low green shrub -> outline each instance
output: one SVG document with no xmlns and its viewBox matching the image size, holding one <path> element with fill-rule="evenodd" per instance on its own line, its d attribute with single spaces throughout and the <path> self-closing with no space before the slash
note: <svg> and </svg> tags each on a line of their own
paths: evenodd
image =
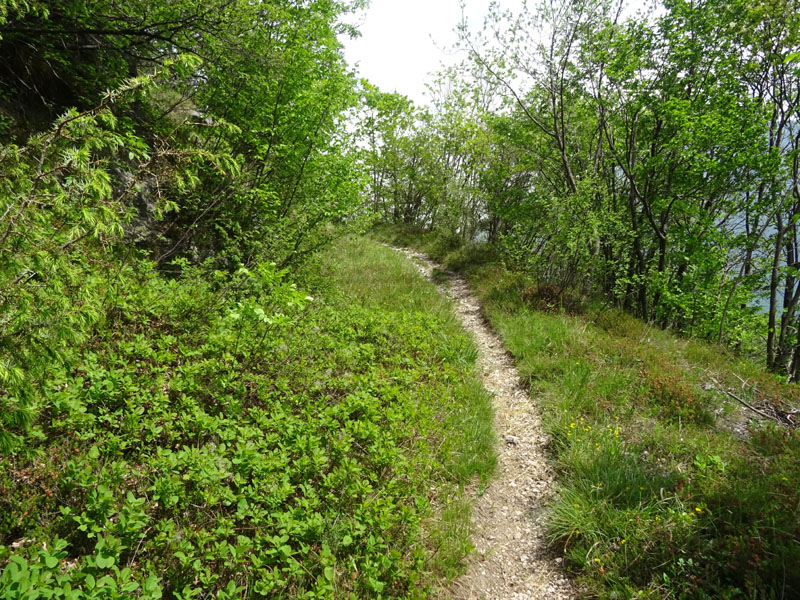
<svg viewBox="0 0 800 600">
<path fill-rule="evenodd" d="M 363 240 L 341 243 L 323 262 L 330 284 L 310 297 L 269 264 L 238 272 L 234 278 L 184 267 L 184 276 L 171 281 L 146 270 L 109 295 L 104 318 L 86 343 L 69 349 L 69 361 L 54 365 L 38 400 L 41 414 L 25 441 L 30 453 L 0 457 L 0 598 L 362 598 L 423 597 L 439 578 L 456 574 L 469 547 L 467 506 L 454 513 L 440 510 L 469 483 L 485 481 L 494 466 L 490 400 L 474 376 L 475 349 L 436 290 L 392 251 Z"/>
<path fill-rule="evenodd" d="M 650 371 L 643 371 L 639 373 L 645 384 L 647 397 L 663 419 L 673 422 L 711 424 L 714 420 L 704 404 L 703 399 L 692 383 L 684 379 L 679 372 L 663 368 L 654 372 Z"/>
</svg>

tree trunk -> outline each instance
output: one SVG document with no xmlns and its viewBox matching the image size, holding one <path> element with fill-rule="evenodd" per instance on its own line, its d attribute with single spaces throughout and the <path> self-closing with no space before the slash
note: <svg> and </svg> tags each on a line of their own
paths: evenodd
<svg viewBox="0 0 800 600">
<path fill-rule="evenodd" d="M 778 291 L 780 275 L 780 265 L 783 248 L 783 244 L 784 230 L 782 217 L 779 215 L 777 221 L 777 231 L 773 255 L 773 261 L 770 279 L 770 285 L 768 321 L 768 328 L 766 348 L 767 359 L 766 364 L 767 368 L 771 370 L 776 370 L 776 352 L 775 343 L 777 319 L 778 295 Z"/>
</svg>

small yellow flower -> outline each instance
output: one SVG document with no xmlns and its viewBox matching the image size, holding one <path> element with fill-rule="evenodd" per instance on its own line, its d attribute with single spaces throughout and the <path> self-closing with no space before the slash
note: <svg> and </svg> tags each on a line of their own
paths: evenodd
<svg viewBox="0 0 800 600">
<path fill-rule="evenodd" d="M 600 561 L 600 559 L 598 558 L 594 558 L 594 562 L 595 562 L 599 563 Z"/>
<path fill-rule="evenodd" d="M 626 542 L 626 539 L 623 538 L 620 543 L 623 544 L 627 543 Z"/>
<path fill-rule="evenodd" d="M 701 513 L 702 511 L 703 510 L 699 507 L 696 507 L 695 510 L 697 513 Z"/>
</svg>

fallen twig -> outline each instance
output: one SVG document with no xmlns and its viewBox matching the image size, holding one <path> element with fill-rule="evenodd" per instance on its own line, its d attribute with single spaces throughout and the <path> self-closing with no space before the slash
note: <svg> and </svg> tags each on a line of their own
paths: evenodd
<svg viewBox="0 0 800 600">
<path fill-rule="evenodd" d="M 728 390 L 723 390 L 727 394 L 749 409 L 759 414 L 780 424 L 783 424 L 779 419 L 764 412 L 754 407 L 733 393 Z"/>
<path fill-rule="evenodd" d="M 774 421 L 780 424 L 783 424 L 780 419 L 772 415 L 770 415 L 756 408 L 729 390 L 724 388 L 720 384 L 715 378 L 711 378 L 718 390 L 722 391 L 750 410 L 766 418 Z M 742 379 L 737 375 L 736 377 L 742 381 Z"/>
</svg>

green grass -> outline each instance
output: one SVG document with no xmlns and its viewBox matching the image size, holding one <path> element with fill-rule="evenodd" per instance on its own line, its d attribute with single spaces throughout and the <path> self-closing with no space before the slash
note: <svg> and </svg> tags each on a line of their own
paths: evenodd
<svg viewBox="0 0 800 600">
<path fill-rule="evenodd" d="M 471 550 L 469 501 L 463 492 L 466 486 L 476 483 L 482 487 L 496 468 L 495 441 L 491 400 L 473 369 L 478 354 L 474 342 L 457 321 L 450 302 L 433 285 L 422 278 L 413 263 L 396 251 L 364 238 L 351 238 L 343 242 L 326 260 L 325 272 L 344 298 L 354 298 L 367 307 L 384 313 L 434 317 L 436 322 L 420 345 L 435 347 L 442 361 L 455 366 L 457 370 L 446 377 L 447 387 L 446 392 L 432 388 L 420 390 L 426 403 L 436 411 L 440 429 L 429 432 L 436 440 L 444 475 L 432 487 L 436 489 L 434 510 L 425 517 L 426 534 L 431 557 L 426 568 L 447 580 L 462 572 L 464 556 Z"/>
<path fill-rule="evenodd" d="M 800 596 L 800 438 L 797 431 L 751 421 L 744 436 L 733 433 L 729 423 L 753 418 L 721 391 L 707 389 L 714 380 L 755 402 L 768 401 L 783 407 L 798 406 L 798 387 L 785 385 L 752 362 L 738 357 L 727 349 L 661 331 L 616 310 L 588 310 L 576 315 L 531 301 L 533 281 L 485 260 L 487 252 L 471 251 L 482 258 L 479 264 L 461 264 L 485 306 L 486 314 L 507 345 L 541 407 L 560 486 L 549 511 L 549 535 L 554 548 L 565 556 L 567 567 L 577 579 L 585 596 L 604 598 L 786 598 Z M 419 244 L 425 249 L 437 248 L 430 234 Z M 397 236 L 397 241 L 414 241 L 413 233 Z M 444 261 L 456 251 L 450 250 L 437 256 Z"/>
<path fill-rule="evenodd" d="M 67 366 L 55 366 L 39 396 L 40 418 L 25 441 L 28 453 L 0 458 L 0 598 L 103 598 L 421 598 L 461 570 L 469 542 L 469 504 L 463 488 L 483 483 L 495 467 L 491 401 L 474 374 L 475 346 L 454 319 L 446 301 L 398 254 L 369 240 L 345 240 L 320 258 L 317 275 L 306 274 L 314 300 L 266 265 L 237 277 L 231 286 L 222 286 L 204 272 L 171 281 L 144 273 L 135 286 L 117 292 L 104 323 L 85 345 L 71 349 Z"/>
</svg>

